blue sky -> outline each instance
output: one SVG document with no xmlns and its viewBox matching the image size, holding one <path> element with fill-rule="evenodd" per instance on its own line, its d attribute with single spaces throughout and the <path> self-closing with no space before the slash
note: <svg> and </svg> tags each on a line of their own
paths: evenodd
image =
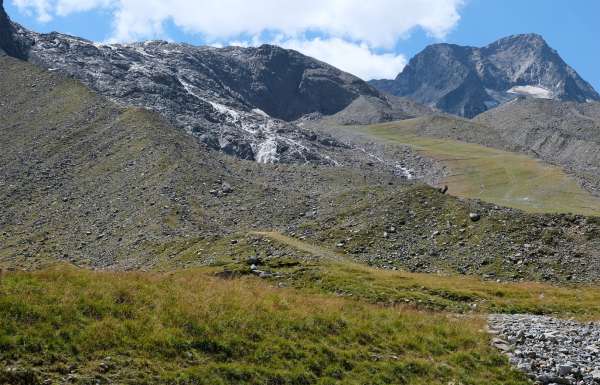
<svg viewBox="0 0 600 385">
<path fill-rule="evenodd" d="M 195 44 L 229 45 L 255 45 L 263 43 L 274 43 L 299 50 L 365 78 L 394 77 L 412 56 L 429 44 L 443 42 L 465 45 L 481 46 L 507 35 L 532 32 L 541 34 L 582 77 L 600 91 L 600 23 L 600 0 L 370 0 L 347 0 L 342 2 L 331 0 L 255 0 L 251 2 L 243 0 L 77 0 L 5 0 L 5 7 L 12 19 L 33 30 L 42 32 L 59 31 L 97 41 L 126 41 L 158 38 Z"/>
</svg>

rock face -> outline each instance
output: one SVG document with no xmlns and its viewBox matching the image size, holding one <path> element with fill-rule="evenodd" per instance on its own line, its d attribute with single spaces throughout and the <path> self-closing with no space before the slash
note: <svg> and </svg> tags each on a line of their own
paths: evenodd
<svg viewBox="0 0 600 385">
<path fill-rule="evenodd" d="M 540 384 L 596 384 L 600 382 L 600 323 L 582 323 L 542 316 L 524 315 L 492 315 L 489 319 L 489 325 L 492 333 L 497 334 L 501 337 L 493 340 L 494 345 L 508 354 L 513 365 L 519 369 L 527 373 Z"/>
<path fill-rule="evenodd" d="M 3 8 L 3 0 L 0 0 L 0 54 L 5 54 L 22 59 L 26 58 L 26 47 L 23 41 L 15 35 L 15 28 Z"/>
<path fill-rule="evenodd" d="M 540 98 L 582 102 L 600 100 L 600 95 L 568 65 L 562 59 L 557 52 L 548 45 L 540 35 L 535 34 L 511 35 L 482 48 L 470 47 L 447 44 L 437 44 L 429 46 L 413 58 L 395 80 L 372 80 L 371 84 L 383 91 L 400 96 L 407 96 L 418 102 L 437 108 L 446 112 L 470 118 L 520 95 L 536 98 Z"/>
<path fill-rule="evenodd" d="M 342 110 L 360 96 L 384 99 L 377 90 L 358 78 L 300 53 L 270 45 L 253 48 L 229 47 L 225 48 L 203 47 L 155 41 L 142 43 L 105 45 L 58 33 L 38 34 L 11 22 L 2 10 L 0 16 L 0 46 L 7 54 L 76 78 L 98 93 L 121 105 L 141 107 L 158 112 L 172 124 L 195 136 L 211 147 L 240 158 L 267 163 L 280 162 L 305 162 L 332 163 L 322 154 L 319 147 L 337 145 L 330 138 L 320 137 L 289 122 L 308 114 L 332 115 Z"/>
</svg>

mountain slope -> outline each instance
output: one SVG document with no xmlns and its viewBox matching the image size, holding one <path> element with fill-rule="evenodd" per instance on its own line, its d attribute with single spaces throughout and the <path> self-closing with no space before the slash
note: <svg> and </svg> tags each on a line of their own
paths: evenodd
<svg viewBox="0 0 600 385">
<path fill-rule="evenodd" d="M 92 268 L 127 269 L 205 265 L 215 258 L 273 254 L 269 244 L 244 244 L 238 241 L 258 229 L 276 229 L 310 238 L 326 248 L 342 242 L 344 253 L 350 258 L 379 266 L 398 266 L 418 271 L 455 270 L 476 274 L 494 271 L 500 275 L 549 279 L 593 280 L 600 268 L 597 243 L 591 235 L 598 230 L 594 220 L 561 215 L 531 215 L 478 202 L 460 200 L 396 175 L 396 162 L 384 162 L 363 152 L 342 150 L 330 154 L 347 160 L 347 166 L 263 165 L 226 156 L 198 143 L 195 138 L 164 122 L 157 114 L 138 109 L 122 108 L 92 93 L 78 82 L 12 58 L 0 57 L 0 164 L 0 266 L 30 268 L 58 260 Z M 526 253 L 536 253 L 525 268 L 517 269 L 506 253 L 523 253 L 527 242 Z M 584 274 L 577 271 L 579 265 L 571 264 L 573 249 L 589 268 Z M 553 232 L 551 245 L 541 238 L 550 222 L 562 230 Z M 468 220 L 470 211 L 479 212 L 483 219 L 474 225 Z M 423 228 L 438 232 L 439 238 L 423 237 Z M 392 226 L 396 230 L 387 237 L 381 237 Z M 361 161 L 352 161 L 348 154 L 356 154 Z"/>
<path fill-rule="evenodd" d="M 312 168 L 301 169 L 290 175 L 269 166 L 260 167 L 254 162 L 243 162 L 212 151 L 193 137 L 171 126 L 154 113 L 134 108 L 122 108 L 94 94 L 78 82 L 9 57 L 0 57 L 0 156 L 1 172 L 0 187 L 0 259 L 12 265 L 36 265 L 36 260 L 65 260 L 90 266 L 117 266 L 124 267 L 155 265 L 164 245 L 195 237 L 221 236 L 236 229 L 254 226 L 268 227 L 289 223 L 307 211 L 306 191 L 319 191 L 329 178 L 345 178 L 348 171 L 326 167 L 326 172 L 313 176 Z"/>
<path fill-rule="evenodd" d="M 0 25 L 0 46 L 7 54 L 76 78 L 98 93 L 123 106 L 143 107 L 157 112 L 171 124 L 186 131 L 211 147 L 240 158 L 266 163 L 312 162 L 328 164 L 337 163 L 323 155 L 322 146 L 336 146 L 330 138 L 321 138 L 289 122 L 308 114 L 330 115 L 341 111 L 360 96 L 380 100 L 391 113 L 376 115 L 372 120 L 397 115 L 405 104 L 392 105 L 374 88 L 358 78 L 329 65 L 291 50 L 269 45 L 253 48 L 231 47 L 222 48 L 202 47 L 158 41 L 128 44 L 101 45 L 79 38 L 58 33 L 37 34 L 9 21 L 3 10 Z"/>
<path fill-rule="evenodd" d="M 508 142 L 512 143 L 514 147 L 518 147 L 535 154 L 542 159 L 551 163 L 559 164 L 581 176 L 586 184 L 595 190 L 599 192 L 600 180 L 600 103 L 585 103 L 563 102 L 539 99 L 519 99 L 478 115 L 474 120 L 479 123 L 492 127 Z"/>
<path fill-rule="evenodd" d="M 396 97 L 392 95 L 386 95 L 381 97 L 375 97 L 361 96 L 355 100 L 343 110 L 333 115 L 328 120 L 336 122 L 343 125 L 358 124 L 369 124 L 408 119 L 433 114 L 434 110 L 407 98 Z"/>
<path fill-rule="evenodd" d="M 600 99 L 600 95 L 567 64 L 563 61 L 559 54 L 548 45 L 541 36 L 533 34 L 508 36 L 482 48 L 468 47 L 449 44 L 436 44 L 427 47 L 413 58 L 395 80 L 374 80 L 370 83 L 381 90 L 396 95 L 409 97 L 416 101 L 456 115 L 472 117 L 489 109 L 521 95 L 538 98 L 583 102 Z"/>
<path fill-rule="evenodd" d="M 338 167 L 312 167 L 257 164 L 223 155 L 198 142 L 194 137 L 168 124 L 157 114 L 135 108 L 122 108 L 93 93 L 77 81 L 6 56 L 0 56 L 0 165 L 0 261 L 13 266 L 34 266 L 46 260 L 65 260 L 86 266 L 127 268 L 156 265 L 165 255 L 165 244 L 175 248 L 191 239 L 204 239 L 254 228 L 284 228 L 304 219 L 305 214 L 316 212 L 321 204 L 328 206 L 332 198 L 360 186 L 378 185 L 391 178 L 402 184 L 403 179 L 394 177 L 394 163 L 380 163 L 377 168 L 365 164 L 371 160 L 352 150 L 341 147 L 323 148 L 323 156 L 344 160 Z"/>
</svg>

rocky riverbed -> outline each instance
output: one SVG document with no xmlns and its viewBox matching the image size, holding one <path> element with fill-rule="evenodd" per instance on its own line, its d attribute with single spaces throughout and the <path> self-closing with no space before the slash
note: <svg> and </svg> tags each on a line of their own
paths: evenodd
<svg viewBox="0 0 600 385">
<path fill-rule="evenodd" d="M 489 320 L 489 328 L 491 333 L 495 335 L 492 342 L 495 347 L 507 353 L 512 364 L 516 367 L 528 373 L 537 384 L 575 384 L 579 385 L 594 384 L 600 384 L 600 323 L 583 323 L 570 320 L 563 320 L 545 316 L 523 315 L 490 315 Z"/>
</svg>

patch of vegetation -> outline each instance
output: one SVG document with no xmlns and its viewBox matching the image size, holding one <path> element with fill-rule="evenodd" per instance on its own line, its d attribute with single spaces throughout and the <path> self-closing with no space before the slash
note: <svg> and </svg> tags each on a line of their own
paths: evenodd
<svg viewBox="0 0 600 385">
<path fill-rule="evenodd" d="M 530 212 L 541 213 L 573 213 L 600 216 L 600 199 L 581 188 L 575 179 L 571 178 L 559 167 L 549 165 L 527 156 L 470 143 L 449 139 L 439 139 L 416 135 L 411 126 L 411 121 L 360 127 L 356 129 L 390 143 L 407 144 L 427 156 L 438 160 L 450 167 L 451 173 L 442 183 L 448 185 L 450 194 L 461 197 L 481 199 L 485 201 Z"/>
<path fill-rule="evenodd" d="M 332 252 L 314 245 L 297 246 L 304 242 L 277 234 L 263 233 L 274 241 L 297 247 L 302 253 L 307 252 L 322 257 L 318 262 L 305 262 L 307 258 L 299 258 L 300 263 L 291 267 L 273 269 L 283 275 L 272 280 L 285 283 L 296 288 L 313 290 L 324 293 L 329 293 L 387 306 L 394 306 L 400 304 L 409 304 L 420 309 L 449 311 L 461 313 L 521 313 L 544 314 L 562 317 L 575 317 L 581 319 L 600 319 L 600 288 L 592 285 L 579 285 L 559 286 L 548 284 L 529 282 L 499 282 L 473 277 L 451 274 L 424 274 L 376 269 L 358 264 L 331 258 Z M 269 260 L 264 263 L 265 269 L 272 270 L 276 262 Z"/>
<path fill-rule="evenodd" d="M 60 383 L 68 378 L 71 383 L 111 383 L 134 384 L 162 383 L 183 384 L 397 384 L 527 384 L 525 377 L 510 368 L 506 358 L 490 347 L 482 319 L 414 311 L 405 307 L 382 307 L 359 301 L 289 289 L 274 288 L 256 278 L 228 279 L 215 278 L 213 269 L 192 270 L 169 273 L 103 273 L 58 266 L 49 270 L 32 273 L 15 272 L 4 275 L 0 282 L 0 359 L 5 369 L 0 373 L 3 383 L 40 383 L 47 379 Z"/>
</svg>

